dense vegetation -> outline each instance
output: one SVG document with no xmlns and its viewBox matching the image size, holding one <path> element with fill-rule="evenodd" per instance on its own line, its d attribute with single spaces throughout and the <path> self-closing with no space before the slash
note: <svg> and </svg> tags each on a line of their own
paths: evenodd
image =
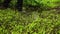
<svg viewBox="0 0 60 34">
<path fill-rule="evenodd" d="M 1 8 L 0 11 L 0 34 L 60 34 L 60 7 L 59 9 L 60 5 L 60 0 L 24 0 L 23 3 L 23 11 L 21 12 L 17 11 L 19 10 L 14 10 L 10 8 L 2 10 Z M 10 2 L 10 6 L 13 7 L 14 7 L 17 1 L 18 0 L 13 0 Z M 5 0 L 0 0 L 0 2 L 3 2 Z M 56 7 L 57 7 L 57 8 L 56 9 Z M 49 9 L 49 10 L 48 11 L 48 9 Z"/>
</svg>

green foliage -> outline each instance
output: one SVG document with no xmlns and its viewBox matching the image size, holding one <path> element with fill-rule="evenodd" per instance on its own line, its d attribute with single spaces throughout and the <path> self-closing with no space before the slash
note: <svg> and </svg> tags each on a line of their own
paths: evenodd
<svg viewBox="0 0 60 34">
<path fill-rule="evenodd" d="M 57 4 L 59 4 L 55 2 L 60 2 L 59 0 L 24 0 L 24 4 L 26 5 L 30 5 L 34 6 L 39 5 L 37 6 L 48 8 L 46 7 L 51 7 L 52 8 L 58 6 Z"/>
<path fill-rule="evenodd" d="M 59 4 L 60 2 L 60 0 L 23 0 L 23 6 L 29 6 L 30 5 L 35 6 L 39 6 L 41 8 L 46 8 L 44 9 L 48 8 L 52 8 L 57 7 L 55 6 L 60 6 Z M 17 0 L 11 0 L 10 5 L 11 7 L 15 7 Z M 0 2 L 3 2 L 5 0 L 0 0 Z"/>
<path fill-rule="evenodd" d="M 55 33 L 60 33 L 60 29 L 54 27 L 58 27 L 60 25 L 60 16 L 59 16 L 60 14 L 59 15 L 57 11 L 54 10 L 51 10 L 51 11 L 42 11 L 42 13 L 41 14 L 39 13 L 37 11 L 35 12 L 34 10 L 33 12 L 29 12 L 25 14 L 25 13 L 22 13 L 22 12 L 19 13 L 19 12 L 15 11 L 8 8 L 8 9 L 5 9 L 5 10 L 0 10 L 0 34 L 51 34 L 51 33 L 54 33 L 55 29 L 57 29 Z M 58 26 L 57 25 L 58 25 Z"/>
<path fill-rule="evenodd" d="M 48 10 L 48 11 L 42 11 L 42 12 L 40 11 L 38 12 L 38 10 L 37 11 L 32 11 L 30 10 L 30 12 L 19 12 L 17 10 L 12 10 L 8 8 L 8 9 L 5 9 L 5 10 L 0 10 L 0 34 L 54 34 L 54 33 L 58 34 L 58 33 L 60 34 L 60 14 L 59 13 L 60 13 L 60 11 L 58 11 L 54 9 L 54 10 L 53 9 L 52 10 Z M 56 6 L 59 4 L 60 0 L 25 0 L 23 1 L 24 2 L 24 5 L 32 5 L 32 6 L 39 6 L 44 9 L 45 8 L 49 7 L 50 8 L 50 7 L 52 8 Z M 17 0 L 12 0 L 10 4 L 13 8 L 17 1 Z M 1 0 L 3 2 L 3 0 Z M 58 4 L 56 4 L 57 2 Z M 41 12 L 41 13 L 40 12 Z"/>
<path fill-rule="evenodd" d="M 17 0 L 11 0 L 10 5 L 12 7 L 14 7 L 16 4 Z"/>
</svg>

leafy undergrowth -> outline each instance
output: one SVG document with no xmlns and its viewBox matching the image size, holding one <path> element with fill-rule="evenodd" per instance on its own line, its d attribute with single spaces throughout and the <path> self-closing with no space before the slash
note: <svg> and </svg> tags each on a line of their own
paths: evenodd
<svg viewBox="0 0 60 34">
<path fill-rule="evenodd" d="M 0 10 L 0 34 L 57 34 L 55 33 L 60 34 L 60 27 L 59 29 L 60 25 L 60 14 L 58 14 L 58 11 L 54 10 L 46 11 L 42 11 L 42 13 L 40 13 L 37 11 L 33 11 L 29 13 L 25 13 L 16 11 L 10 9 L 6 9 L 4 10 Z"/>
</svg>

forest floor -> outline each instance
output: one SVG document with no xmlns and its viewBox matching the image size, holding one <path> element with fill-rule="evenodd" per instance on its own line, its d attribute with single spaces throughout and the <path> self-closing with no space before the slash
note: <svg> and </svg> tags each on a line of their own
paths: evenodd
<svg viewBox="0 0 60 34">
<path fill-rule="evenodd" d="M 0 22 L 4 22 L 2 23 L 4 25 L 2 26 L 2 30 L 6 31 L 6 30 L 9 31 L 9 32 L 12 31 L 13 32 L 13 34 L 16 34 L 17 33 L 19 34 L 18 31 L 20 31 L 20 34 L 26 34 L 26 33 L 30 33 L 30 34 L 43 34 L 43 33 L 48 34 L 49 33 L 49 34 L 59 33 L 60 34 L 60 8 L 59 9 L 51 9 L 51 10 L 46 10 L 46 11 L 44 10 L 43 11 L 35 10 L 34 12 L 33 10 L 29 9 L 28 10 L 26 9 L 26 10 L 23 10 L 23 12 L 20 12 L 16 10 L 14 10 L 9 8 L 7 9 L 2 10 L 0 9 Z M 10 24 L 10 26 L 8 25 L 10 27 L 6 28 L 7 27 L 7 24 Z M 11 31 L 10 28 L 12 28 L 13 25 L 13 29 Z M 3 33 L 8 33 L 8 32 L 3 32 Z M 2 31 L 0 30 L 1 33 Z M 16 25 L 15 27 L 14 25 Z M 21 26 L 21 28 L 19 26 Z M 3 28 L 4 26 L 5 28 Z M 7 29 L 5 30 L 5 28 Z M 10 22 L 12 22 L 10 23 Z M 16 29 L 14 30 L 14 29 Z M 17 23 L 18 22 L 18 23 Z M 18 25 L 17 24 L 18 24 Z M 1 29 L 1 28 L 0 28 Z M 21 29 L 21 30 L 20 30 Z M 17 31 L 17 32 L 16 31 Z M 23 33 L 22 32 L 23 32 Z M 42 32 L 43 32 L 43 33 Z"/>
</svg>

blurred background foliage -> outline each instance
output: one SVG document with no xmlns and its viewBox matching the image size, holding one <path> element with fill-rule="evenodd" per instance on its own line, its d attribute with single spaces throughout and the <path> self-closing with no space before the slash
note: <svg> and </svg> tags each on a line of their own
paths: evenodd
<svg viewBox="0 0 60 34">
<path fill-rule="evenodd" d="M 58 3 L 56 2 L 60 2 L 60 0 L 24 0 L 24 4 L 27 5 L 31 5 L 36 6 L 37 5 L 41 7 L 41 6 L 44 7 L 44 6 L 53 7 L 57 6 Z"/>
<path fill-rule="evenodd" d="M 53 8 L 57 7 L 58 8 L 60 7 L 60 0 L 23 0 L 23 8 L 25 8 L 22 12 L 18 12 L 18 10 L 13 10 L 11 9 L 13 7 L 16 5 L 17 0 L 13 0 L 10 3 L 11 8 L 5 9 L 4 10 L 0 9 L 0 34 L 60 34 L 60 10 L 59 9 L 57 10 L 57 9 L 52 9 Z M 0 2 L 3 2 L 4 0 L 0 0 Z M 37 7 L 37 10 L 35 10 L 36 7 Z M 34 11 L 30 9 L 33 9 L 34 8 Z M 50 10 L 48 10 L 49 8 Z M 40 10 L 40 9 L 42 9 Z M 45 10 L 45 9 L 47 9 Z M 33 7 L 33 8 L 32 7 Z M 51 9 L 50 8 L 51 8 Z M 29 10 L 28 10 L 29 9 Z M 25 11 L 25 12 L 24 12 Z"/>
</svg>

